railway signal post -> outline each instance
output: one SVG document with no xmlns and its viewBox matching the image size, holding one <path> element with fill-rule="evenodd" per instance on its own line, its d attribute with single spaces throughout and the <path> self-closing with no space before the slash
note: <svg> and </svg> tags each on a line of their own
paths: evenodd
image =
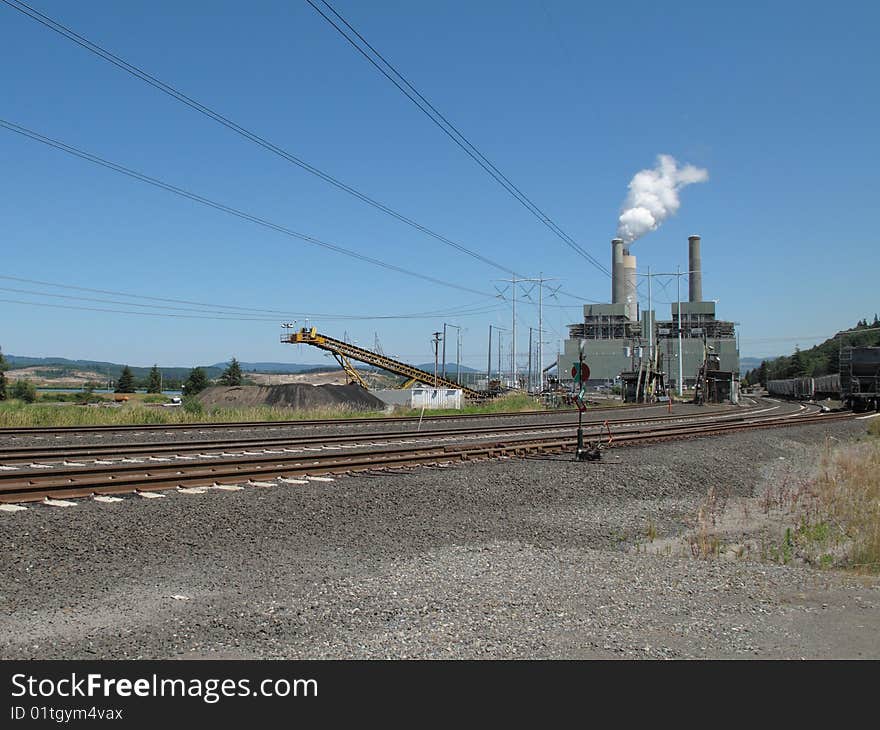
<svg viewBox="0 0 880 730">
<path fill-rule="evenodd" d="M 579 412 L 577 435 L 576 460 L 594 460 L 600 458 L 599 448 L 592 446 L 585 450 L 582 425 L 583 419 L 583 414 L 586 409 L 585 399 L 587 383 L 590 375 L 590 368 L 584 361 L 584 341 L 582 340 L 580 345 L 578 362 L 573 364 L 571 373 L 576 387 L 580 389 L 575 399 Z"/>
</svg>

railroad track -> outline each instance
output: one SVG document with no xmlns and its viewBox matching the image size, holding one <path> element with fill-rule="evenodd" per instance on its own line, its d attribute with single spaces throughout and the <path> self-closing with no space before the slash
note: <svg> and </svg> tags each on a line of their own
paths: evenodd
<svg viewBox="0 0 880 730">
<path fill-rule="evenodd" d="M 104 468 L 53 470 L 49 473 L 34 470 L 0 473 L 0 503 L 16 503 L 89 497 L 104 499 L 123 493 L 145 495 L 170 489 L 239 488 L 242 483 L 261 486 L 304 483 L 328 475 L 434 465 L 442 466 L 468 460 L 572 451 L 576 442 L 575 433 L 520 438 L 486 443 L 459 443 L 452 445 L 422 444 L 336 454 L 324 454 L 305 457 L 288 455 L 265 454 L 193 464 L 117 464 Z M 738 420 L 672 424 L 668 423 L 615 432 L 606 446 L 612 448 L 643 443 L 714 435 L 745 430 L 853 419 L 852 414 L 801 415 L 781 414 L 746 416 Z"/>
<path fill-rule="evenodd" d="M 218 439 L 168 443 L 144 442 L 121 444 L 107 444 L 16 446 L 0 447 L 0 471 L 20 468 L 29 462 L 53 461 L 62 460 L 87 459 L 102 461 L 112 457 L 118 461 L 122 458 L 160 459 L 169 455 L 173 458 L 182 458 L 188 455 L 200 457 L 239 456 L 243 454 L 228 454 L 228 450 L 249 450 L 260 446 L 265 453 L 278 453 L 278 449 L 310 450 L 314 448 L 353 447 L 365 442 L 369 445 L 386 445 L 390 442 L 413 440 L 440 440 L 474 436 L 488 438 L 494 435 L 525 435 L 573 429 L 577 424 L 576 420 L 527 425 L 521 424 L 450 428 L 420 431 L 373 432 L 354 434 L 321 434 L 269 437 L 261 436 L 233 439 Z M 720 419 L 741 420 L 768 408 L 752 408 L 730 413 L 714 414 L 666 415 L 603 422 L 613 429 L 645 423 L 680 422 L 684 421 L 709 422 Z M 589 431 L 606 429 L 606 425 L 594 421 L 584 424 Z M 85 464 L 69 463 L 68 466 L 80 466 Z M 42 468 L 46 464 L 39 464 L 34 468 Z"/>
</svg>

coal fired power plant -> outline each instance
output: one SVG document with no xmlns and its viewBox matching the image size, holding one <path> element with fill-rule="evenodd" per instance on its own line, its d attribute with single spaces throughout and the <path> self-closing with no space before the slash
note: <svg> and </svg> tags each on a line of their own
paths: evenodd
<svg viewBox="0 0 880 730">
<path fill-rule="evenodd" d="M 612 275 L 610 304 L 584 304 L 582 321 L 569 325 L 569 336 L 558 359 L 557 368 L 563 382 L 569 379 L 572 363 L 577 362 L 583 341 L 584 360 L 590 367 L 589 387 L 616 382 L 621 374 L 645 369 L 665 371 L 666 384 L 679 388 L 678 378 L 681 371 L 684 387 L 697 386 L 709 354 L 716 370 L 735 374 L 739 373 L 739 356 L 734 322 L 716 319 L 716 302 L 703 300 L 701 236 L 693 235 L 688 238 L 688 270 L 681 275 L 688 283 L 687 297 L 671 304 L 669 319 L 657 320 L 654 310 L 640 309 L 639 276 L 636 267 L 636 257 L 621 237 L 612 240 Z M 641 302 L 647 303 L 647 295 L 642 293 Z M 646 280 L 641 289 L 648 289 Z"/>
</svg>

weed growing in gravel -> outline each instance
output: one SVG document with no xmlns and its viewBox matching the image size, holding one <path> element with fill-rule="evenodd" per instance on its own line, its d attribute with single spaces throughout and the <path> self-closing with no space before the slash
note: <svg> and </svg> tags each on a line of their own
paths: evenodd
<svg viewBox="0 0 880 730">
<path fill-rule="evenodd" d="M 880 443 L 869 440 L 860 443 L 838 446 L 827 443 L 820 460 L 818 472 L 814 478 L 795 483 L 784 482 L 776 488 L 768 491 L 761 500 L 761 506 L 768 514 L 771 509 L 781 510 L 792 518 L 793 525 L 787 527 L 779 545 L 762 546 L 762 557 L 786 564 L 795 557 L 821 567 L 841 566 L 874 572 L 880 571 Z"/>
<path fill-rule="evenodd" d="M 693 557 L 706 558 L 720 555 L 722 545 L 716 530 L 718 519 L 727 504 L 725 499 L 714 486 L 709 488 L 705 499 L 698 509 L 696 521 L 696 529 L 685 538 Z"/>
</svg>

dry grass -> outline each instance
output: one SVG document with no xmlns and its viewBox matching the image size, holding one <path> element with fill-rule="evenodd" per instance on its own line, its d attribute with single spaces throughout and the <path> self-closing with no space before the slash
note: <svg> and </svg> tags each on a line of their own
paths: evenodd
<svg viewBox="0 0 880 730">
<path fill-rule="evenodd" d="M 168 408 L 142 404 L 143 394 L 137 394 L 124 404 L 86 407 L 69 404 L 25 404 L 18 401 L 8 401 L 0 404 L 0 427 L 12 428 L 101 425 L 141 425 L 222 422 L 289 421 L 319 419 L 339 419 L 382 416 L 384 411 L 357 411 L 342 406 L 303 410 L 262 406 L 232 408 L 216 407 L 195 411 L 181 407 Z M 510 394 L 479 405 L 469 405 L 460 410 L 426 410 L 423 415 L 522 412 L 542 410 L 543 406 L 534 398 L 519 394 Z M 422 416 L 421 410 L 405 410 L 394 415 Z"/>
<path fill-rule="evenodd" d="M 298 410 L 267 407 L 206 409 L 200 412 L 188 411 L 181 407 L 167 408 L 158 406 L 154 407 L 129 402 L 121 406 L 105 406 L 91 407 L 68 405 L 45 405 L 10 402 L 0 405 L 0 427 L 13 428 L 102 425 L 154 425 L 221 422 L 290 421 L 316 419 L 340 419 L 381 415 L 381 413 L 355 411 L 341 407 L 306 410 Z"/>
<path fill-rule="evenodd" d="M 839 445 L 830 440 L 826 444 L 820 459 L 816 476 L 810 479 L 784 481 L 766 492 L 759 503 L 764 514 L 781 514 L 787 526 L 781 544 L 765 546 L 762 552 L 768 558 L 785 563 L 796 557 L 822 567 L 841 567 L 873 572 L 880 572 L 880 441 L 871 438 L 857 443 Z"/>
<path fill-rule="evenodd" d="M 722 497 L 716 487 L 710 487 L 704 500 L 698 509 L 695 528 L 693 532 L 687 535 L 686 540 L 691 552 L 694 557 L 701 558 L 717 557 L 721 549 L 721 542 L 716 530 L 719 518 L 726 505 L 726 498 Z"/>
<path fill-rule="evenodd" d="M 799 532 L 815 533 L 811 536 L 820 542 L 829 540 L 843 547 L 844 563 L 850 567 L 876 571 L 880 570 L 880 444 L 872 439 L 860 443 L 839 447 L 823 455 L 819 474 L 812 485 L 814 503 L 803 517 Z"/>
</svg>

